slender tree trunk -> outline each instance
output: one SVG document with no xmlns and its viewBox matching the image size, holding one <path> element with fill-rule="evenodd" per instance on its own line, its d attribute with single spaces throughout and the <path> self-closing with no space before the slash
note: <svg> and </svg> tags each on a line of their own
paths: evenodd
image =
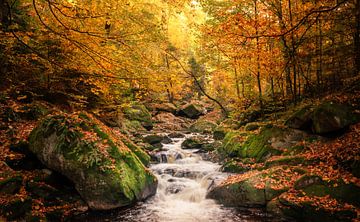
<svg viewBox="0 0 360 222">
<path fill-rule="evenodd" d="M 238 100 L 240 100 L 241 96 L 240 95 L 239 80 L 236 67 L 236 65 L 235 63 L 234 70 L 235 79 L 236 91 Z"/>
<path fill-rule="evenodd" d="M 274 82 L 273 77 L 270 77 L 271 89 L 272 100 L 274 101 L 275 99 L 274 86 Z"/>
<path fill-rule="evenodd" d="M 257 70 L 256 74 L 258 87 L 259 93 L 258 97 L 259 95 L 260 108 L 262 111 L 263 107 L 262 94 L 260 72 L 260 49 L 259 34 L 258 15 L 257 4 L 257 0 L 254 0 L 255 16 L 255 21 L 256 39 L 257 57 Z"/>
<path fill-rule="evenodd" d="M 294 34 L 295 33 L 291 32 L 291 44 L 292 48 L 291 51 L 291 55 L 290 57 L 293 70 L 293 91 L 292 89 L 293 96 L 293 100 L 295 104 L 297 101 L 297 78 L 296 59 L 296 54 L 295 41 Z M 288 0 L 288 4 L 289 14 L 290 24 L 292 28 L 293 26 L 293 20 L 292 9 L 291 0 Z"/>
<path fill-rule="evenodd" d="M 168 96 L 168 101 L 171 103 L 175 102 L 174 101 L 174 97 L 173 93 L 171 89 L 173 88 L 173 84 L 171 79 L 169 76 L 168 81 L 169 85 L 166 84 L 166 88 Z M 170 71 L 170 66 L 169 59 L 167 54 L 165 54 L 165 59 L 167 70 Z"/>
<path fill-rule="evenodd" d="M 0 0 L 0 26 L 2 30 L 7 31 L 10 24 L 9 13 L 9 5 L 7 1 L 8 0 Z"/>
<path fill-rule="evenodd" d="M 355 70 L 356 74 L 359 74 L 360 70 L 360 0 L 356 0 L 355 5 L 355 18 L 356 20 L 355 24 L 354 41 L 354 50 L 355 54 L 354 58 L 355 66 Z"/>
</svg>

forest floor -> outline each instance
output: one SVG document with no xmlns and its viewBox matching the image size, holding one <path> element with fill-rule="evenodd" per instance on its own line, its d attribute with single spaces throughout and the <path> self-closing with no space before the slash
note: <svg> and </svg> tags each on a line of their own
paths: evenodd
<svg viewBox="0 0 360 222">
<path fill-rule="evenodd" d="M 70 201 L 52 200 L 48 193 L 55 189 L 41 182 L 42 187 L 35 191 L 30 185 L 44 175 L 41 164 L 28 157 L 28 153 L 23 150 L 29 135 L 38 122 L 38 118 L 43 114 L 41 110 L 32 109 L 32 104 L 21 101 L 25 98 L 5 98 L 1 99 L 0 113 L 2 113 L 0 125 L 0 188 L 5 192 L 0 192 L 0 205 L 5 206 L 20 207 L 19 214 L 31 211 L 31 219 L 52 218 L 64 218 L 64 216 L 83 212 L 88 209 L 81 199 L 75 199 Z M 360 179 L 350 172 L 346 163 L 353 160 L 360 161 L 360 123 L 352 125 L 344 134 L 333 138 L 310 143 L 303 141 L 297 145 L 304 147 L 304 152 L 291 156 L 304 158 L 306 162 L 317 162 L 303 167 L 309 174 L 318 175 L 325 181 L 335 181 L 339 179 L 348 184 L 350 183 L 360 187 Z M 329 210 L 350 209 L 358 213 L 353 221 L 360 221 L 360 208 L 356 206 L 338 200 L 328 195 L 310 197 L 295 189 L 291 189 L 282 197 L 295 202 L 310 202 L 315 206 L 325 208 Z M 349 104 L 356 108 L 356 112 L 359 112 L 360 102 L 360 91 L 348 93 L 338 93 L 327 96 L 325 99 Z M 283 170 L 276 180 L 272 181 L 274 189 L 281 188 L 285 185 L 293 185 L 300 175 L 291 170 Z M 232 183 L 249 178 L 258 173 L 258 169 L 264 166 L 264 163 L 253 163 L 246 166 L 254 170 L 229 177 L 224 183 Z M 260 120 L 266 123 L 279 123 L 279 119 L 273 118 L 283 114 L 279 113 L 274 113 L 267 118 Z M 200 120 L 216 121 L 219 115 L 211 113 Z M 257 184 L 257 188 L 263 188 L 268 181 L 264 179 Z M 47 103 L 41 103 L 50 110 L 56 110 L 57 108 Z M 10 188 L 2 185 L 9 179 L 13 180 Z M 283 156 L 274 156 L 270 161 L 275 161 Z M 34 196 L 34 192 L 42 192 L 43 194 Z M 292 108 L 286 113 L 291 113 L 297 108 Z M 12 212 L 9 218 L 18 216 Z M 252 134 L 260 133 L 258 129 Z M 0 217 L 0 220 L 5 220 L 5 217 Z M 70 189 L 70 193 L 75 191 Z M 311 100 L 311 102 L 320 102 Z M 2 215 L 7 217 L 10 215 Z"/>
</svg>

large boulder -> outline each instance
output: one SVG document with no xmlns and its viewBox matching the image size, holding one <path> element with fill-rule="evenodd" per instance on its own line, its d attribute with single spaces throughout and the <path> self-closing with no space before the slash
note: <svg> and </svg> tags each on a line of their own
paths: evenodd
<svg viewBox="0 0 360 222">
<path fill-rule="evenodd" d="M 187 104 L 183 106 L 182 106 L 178 112 L 178 115 L 193 119 L 196 119 L 202 115 L 206 113 L 206 110 L 201 106 L 197 104 L 189 103 L 191 104 Z"/>
<path fill-rule="evenodd" d="M 90 207 L 95 210 L 107 210 L 129 205 L 153 195 L 156 191 L 157 183 L 156 177 L 146 169 L 141 159 L 146 163 L 146 153 L 140 149 L 127 145 L 104 125 L 99 121 L 87 114 L 59 114 L 54 116 L 50 116 L 44 119 L 31 133 L 29 138 L 30 142 L 30 149 L 38 158 L 41 162 L 49 168 L 60 173 L 65 176 L 73 182 L 77 191 Z"/>
<path fill-rule="evenodd" d="M 144 128 L 148 130 L 150 130 L 153 128 L 153 124 L 151 118 L 152 118 L 151 113 L 147 110 L 145 106 L 140 104 L 133 104 L 129 106 L 123 108 L 123 113 L 124 113 L 126 118 L 133 121 L 139 121 Z"/>
<path fill-rule="evenodd" d="M 262 130 L 259 134 L 255 134 L 248 136 L 245 135 L 236 131 L 232 132 L 228 132 L 224 138 L 223 147 L 219 150 L 221 154 L 231 157 L 251 158 L 255 158 L 258 163 L 274 155 L 280 154 L 281 152 L 280 150 L 272 146 L 271 142 L 273 138 L 281 136 L 283 132 L 283 130 L 279 128 L 275 127 L 273 128 L 266 128 Z"/>
<path fill-rule="evenodd" d="M 256 171 L 248 172 L 244 174 L 231 176 L 221 184 L 216 186 L 211 189 L 207 195 L 208 198 L 214 199 L 226 206 L 239 207 L 244 207 L 265 206 L 267 202 L 285 192 L 290 188 L 285 185 L 280 185 L 274 180 L 271 178 L 278 178 L 283 171 L 283 169 L 279 168 L 275 168 L 268 171 Z"/>
<path fill-rule="evenodd" d="M 203 145 L 207 144 L 208 143 L 205 138 L 201 137 L 191 137 L 186 139 L 185 139 L 181 145 L 181 148 L 184 149 L 201 149 Z"/>
<path fill-rule="evenodd" d="M 181 131 L 188 128 L 190 124 L 190 120 L 183 118 L 176 117 L 174 114 L 170 113 L 160 112 L 162 113 L 157 114 L 153 119 L 156 124 L 155 125 L 153 130 L 156 131 L 160 132 L 167 131 Z"/>
<path fill-rule="evenodd" d="M 161 112 L 166 112 L 175 114 L 177 110 L 177 108 L 174 104 L 170 103 L 159 103 L 151 105 L 151 109 L 156 112 L 158 113 Z"/>
<path fill-rule="evenodd" d="M 323 103 L 315 109 L 312 115 L 312 120 L 313 124 L 312 129 L 314 133 L 321 134 L 335 132 L 343 129 L 355 122 L 356 118 L 348 107 L 344 105 L 333 103 Z"/>
<path fill-rule="evenodd" d="M 213 132 L 217 125 L 215 122 L 204 120 L 200 120 L 200 119 L 195 122 L 195 123 L 190 126 L 190 131 L 194 132 L 205 133 L 209 133 Z"/>
<path fill-rule="evenodd" d="M 317 134 L 325 134 L 339 131 L 343 129 L 356 122 L 357 118 L 355 114 L 353 114 L 348 106 L 336 103 L 330 102 L 325 102 L 317 106 L 306 106 L 293 114 L 286 122 L 286 125 L 291 128 L 311 131 Z"/>
<path fill-rule="evenodd" d="M 310 105 L 308 105 L 295 112 L 290 118 L 286 120 L 285 124 L 289 127 L 294 129 L 307 130 L 311 128 L 312 122 L 311 116 L 313 111 L 313 107 Z"/>
</svg>

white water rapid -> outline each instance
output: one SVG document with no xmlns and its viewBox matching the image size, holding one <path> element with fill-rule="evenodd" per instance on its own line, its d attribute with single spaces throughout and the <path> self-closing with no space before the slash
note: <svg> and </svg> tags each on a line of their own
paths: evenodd
<svg viewBox="0 0 360 222">
<path fill-rule="evenodd" d="M 206 195 L 208 191 L 209 187 L 219 183 L 229 175 L 219 171 L 220 165 L 212 162 L 203 160 L 200 154 L 196 154 L 198 150 L 182 149 L 181 144 L 187 138 L 173 138 L 172 144 L 163 144 L 163 149 L 154 155 L 159 163 L 153 164 L 150 167 L 159 180 L 158 187 L 156 195 L 137 205 L 124 210 L 115 211 L 111 213 L 97 213 L 89 215 L 81 220 L 91 221 L 142 222 L 241 222 L 256 222 L 265 221 L 263 212 L 253 209 L 242 211 L 238 209 L 224 207 L 218 204 L 213 199 L 206 199 Z M 194 135 L 188 135 L 185 137 L 190 137 Z"/>
</svg>

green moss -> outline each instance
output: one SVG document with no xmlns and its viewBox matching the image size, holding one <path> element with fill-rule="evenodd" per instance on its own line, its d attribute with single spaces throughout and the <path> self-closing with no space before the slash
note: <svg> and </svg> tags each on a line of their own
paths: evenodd
<svg viewBox="0 0 360 222">
<path fill-rule="evenodd" d="M 134 144 L 130 141 L 124 138 L 123 137 L 122 141 L 126 146 L 130 148 L 131 151 L 135 153 L 135 154 L 145 166 L 148 166 L 150 162 L 150 156 L 141 149 L 141 148 Z"/>
<path fill-rule="evenodd" d="M 320 197 L 328 195 L 340 201 L 341 201 L 356 205 L 356 206 L 360 206 L 360 201 L 358 197 L 360 196 L 360 187 L 359 187 L 354 184 L 345 184 L 341 182 L 335 186 L 334 185 L 334 184 L 323 182 L 325 183 L 319 184 L 314 184 L 310 186 L 308 186 L 302 189 L 307 195 L 312 196 L 320 196 Z"/>
<path fill-rule="evenodd" d="M 305 158 L 304 157 L 294 156 L 283 156 L 285 157 L 278 158 L 278 159 L 265 162 L 265 167 L 269 167 L 283 165 L 296 165 L 301 164 L 305 162 Z"/>
<path fill-rule="evenodd" d="M 231 161 L 227 161 L 222 167 L 222 171 L 224 172 L 239 173 L 243 173 L 249 170 L 250 169 L 246 168 L 240 164 L 235 160 L 229 160 Z"/>
<path fill-rule="evenodd" d="M 270 146 L 269 141 L 272 137 L 276 137 L 282 134 L 283 132 L 281 129 L 277 128 L 268 128 L 270 129 L 265 129 L 261 131 L 258 135 L 251 135 L 246 141 L 243 145 L 240 154 L 241 157 L 246 157 L 255 158 L 259 163 L 259 161 L 263 161 L 266 156 L 272 154 L 280 154 L 280 151 L 275 149 Z"/>
<path fill-rule="evenodd" d="M 66 162 L 66 168 L 61 168 L 64 166 L 55 166 L 56 170 L 67 171 L 62 173 L 75 181 L 79 181 L 77 187 L 88 186 L 93 188 L 84 187 L 79 191 L 82 196 L 87 196 L 86 201 L 91 192 L 90 198 L 104 198 L 111 203 L 122 203 L 119 205 L 124 206 L 132 203 L 136 200 L 141 199 L 145 188 L 155 183 L 155 177 L 145 169 L 144 165 L 149 163 L 150 157 L 138 147 L 125 138 L 120 138 L 122 142 L 114 139 L 117 135 L 109 135 L 102 125 L 97 125 L 95 120 L 90 117 L 83 116 L 79 118 L 73 115 L 47 117 L 38 127 L 34 129 L 30 136 L 30 147 L 36 153 L 41 153 L 44 144 L 50 141 L 56 149 L 52 150 Z M 129 149 L 123 149 L 122 141 Z M 108 155 L 104 153 L 104 144 Z M 83 175 L 82 178 L 75 175 Z"/>
</svg>

